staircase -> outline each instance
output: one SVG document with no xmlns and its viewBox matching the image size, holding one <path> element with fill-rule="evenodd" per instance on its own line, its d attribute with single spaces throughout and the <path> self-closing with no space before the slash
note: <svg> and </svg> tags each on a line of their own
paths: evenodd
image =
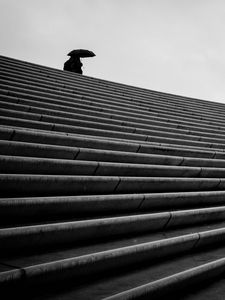
<svg viewBox="0 0 225 300">
<path fill-rule="evenodd" d="M 223 279 L 225 268 L 225 105 L 196 99 L 163 93 L 93 78 L 0 56 L 0 227 L 0 291 L 10 297 L 16 294 L 31 299 L 67 299 L 86 300 L 105 299 L 109 300 L 132 299 L 224 299 L 225 285 Z"/>
</svg>

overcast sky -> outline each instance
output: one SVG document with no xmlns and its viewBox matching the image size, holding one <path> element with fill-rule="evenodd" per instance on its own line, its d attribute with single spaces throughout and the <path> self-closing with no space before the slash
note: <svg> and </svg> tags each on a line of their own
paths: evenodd
<svg viewBox="0 0 225 300">
<path fill-rule="evenodd" d="M 155 90 L 179 94 L 204 99 L 225 102 L 225 0 L 0 0 L 0 54 L 60 69 L 67 58 L 66 54 L 72 49 L 81 48 L 92 50 L 96 53 L 96 57 L 83 59 L 83 73 L 87 75 Z"/>
</svg>

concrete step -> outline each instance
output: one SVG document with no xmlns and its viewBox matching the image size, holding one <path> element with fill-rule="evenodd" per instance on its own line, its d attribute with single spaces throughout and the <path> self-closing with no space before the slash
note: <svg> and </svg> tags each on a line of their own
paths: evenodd
<svg viewBox="0 0 225 300">
<path fill-rule="evenodd" d="M 130 126 L 135 128 L 137 127 L 145 129 L 155 129 L 164 130 L 168 132 L 169 128 L 173 128 L 171 132 L 175 132 L 189 134 L 195 134 L 196 131 L 201 133 L 202 136 L 212 133 L 218 135 L 224 134 L 224 128 L 220 126 L 216 126 L 204 124 L 200 124 L 195 122 L 184 122 L 183 120 L 176 123 L 175 124 L 174 120 L 158 117 L 144 118 L 139 118 L 128 116 L 123 115 L 117 111 L 115 115 L 111 110 L 109 113 L 94 111 L 90 111 L 86 109 L 68 107 L 64 105 L 54 104 L 45 103 L 49 101 L 49 99 L 39 97 L 31 97 L 37 100 L 32 100 L 21 98 L 17 98 L 16 96 L 12 96 L 2 95 L 0 98 L 0 104 L 2 108 L 11 108 L 24 111 L 35 113 L 42 113 L 50 115 L 57 116 L 72 118 L 76 118 L 84 120 L 92 121 L 96 122 L 96 119 L 102 123 L 113 124 L 123 126 Z M 1 91 L 7 95 L 7 90 Z"/>
<path fill-rule="evenodd" d="M 207 101 L 196 99 L 173 95 L 167 93 L 163 93 L 152 91 L 146 90 L 147 93 L 149 98 L 149 91 L 151 96 L 154 95 L 159 102 L 159 100 L 161 101 L 165 100 L 167 101 L 163 101 L 167 103 L 169 100 L 171 104 L 172 103 L 176 97 L 180 100 L 179 101 L 175 101 L 176 105 L 178 105 L 182 102 L 183 105 L 188 103 L 190 102 L 192 106 L 196 104 L 196 101 L 199 106 L 201 102 L 203 107 L 210 106 L 211 110 L 218 106 L 220 110 L 223 109 L 223 104 L 218 103 L 214 103 L 213 105 L 208 101 Z M 103 80 L 97 80 L 94 78 L 90 78 L 90 80 L 87 76 L 83 76 L 82 80 L 81 81 L 79 76 L 74 76 L 78 74 L 73 74 L 66 72 L 60 72 L 59 70 L 55 70 L 50 68 L 45 68 L 48 73 L 51 69 L 54 73 L 53 77 L 55 81 L 56 75 L 63 76 L 61 75 L 62 73 L 64 78 L 66 73 L 70 76 L 66 76 L 66 82 L 67 84 L 70 80 L 74 85 L 74 79 L 75 77 L 77 82 L 78 81 L 80 85 L 82 84 L 84 80 L 86 80 L 85 87 L 86 87 L 91 84 L 94 88 L 102 83 L 102 87 L 105 89 L 109 88 L 109 82 L 107 82 Z M 137 93 L 137 89 L 141 95 L 142 99 L 145 94 L 144 92 L 143 94 L 144 89 L 136 88 L 135 88 L 131 86 L 121 85 L 126 88 L 124 89 L 122 93 L 124 95 L 127 93 L 129 93 L 129 89 L 131 89 L 131 97 L 130 95 L 131 101 L 135 90 Z M 114 87 L 113 89 L 114 95 L 116 92 L 119 88 L 120 84 L 116 83 L 112 83 Z M 41 73 L 42 76 L 46 73 L 40 70 L 40 66 L 38 66 L 38 73 Z M 28 65 L 29 72 L 34 70 L 34 64 L 31 69 Z M 47 75 L 46 79 L 48 79 L 52 77 L 53 76 Z M 59 83 L 59 80 L 56 81 Z M 43 66 L 42 69 L 44 69 Z"/>
<path fill-rule="evenodd" d="M 150 135 L 162 136 L 181 139 L 184 137 L 184 139 L 196 140 L 207 141 L 212 141 L 220 143 L 223 143 L 225 136 L 224 134 L 212 134 L 199 131 L 190 131 L 179 129 L 173 130 L 166 128 L 156 126 L 152 126 L 148 129 L 144 129 L 140 127 L 128 126 L 115 125 L 103 123 L 98 119 L 94 119 L 94 121 L 84 120 L 81 115 L 79 119 L 69 118 L 66 117 L 52 116 L 52 111 L 48 114 L 32 113 L 31 110 L 24 112 L 17 109 L 17 105 L 15 105 L 13 110 L 6 108 L 0 108 L 0 114 L 5 117 L 20 118 L 18 119 L 32 120 L 46 122 L 51 122 L 65 125 L 80 126 L 87 127 L 105 130 L 119 131 L 131 133 Z"/>
<path fill-rule="evenodd" d="M 1 125 L 21 127 L 22 128 L 30 128 L 48 131 L 52 131 L 66 133 L 76 134 L 90 136 L 100 137 L 104 137 L 112 139 L 116 139 L 132 141 L 138 141 L 154 143 L 160 143 L 164 142 L 169 144 L 180 145 L 185 145 L 193 147 L 208 148 L 220 149 L 224 149 L 225 145 L 223 139 L 208 139 L 203 137 L 197 136 L 192 136 L 188 135 L 184 137 L 172 134 L 166 134 L 163 132 L 156 131 L 146 132 L 150 134 L 132 133 L 120 131 L 101 129 L 83 126 L 79 126 L 67 125 L 42 121 L 36 121 L 17 118 L 11 117 L 6 117 L 0 116 L 0 123 Z M 86 123 L 85 125 L 90 125 L 90 123 Z M 48 119 L 46 116 L 42 118 Z M 138 132 L 138 130 L 135 131 Z"/>
<path fill-rule="evenodd" d="M 207 279 L 214 281 L 221 277 L 224 271 L 225 211 L 225 142 L 224 105 L 196 99 L 152 91 L 28 63 L 0 56 L 0 204 L 0 289 L 2 293 L 7 292 L 8 298 L 22 297 L 25 291 L 30 295 L 30 299 L 91 299 L 137 299 L 147 297 L 161 299 L 164 295 L 174 297 L 181 293 L 182 300 L 186 285 L 188 290 L 194 286 L 200 287 Z"/>
<path fill-rule="evenodd" d="M 185 299 L 184 293 L 186 293 L 190 287 L 194 287 L 198 284 L 202 284 L 205 280 L 209 281 L 211 279 L 217 279 L 220 277 L 222 277 L 225 270 L 225 258 L 223 258 L 204 264 L 194 268 L 189 269 L 184 271 L 155 281 L 120 293 L 109 297 L 105 298 L 105 300 L 143 299 L 143 297 L 151 297 L 151 299 L 158 299 L 162 297 L 168 297 L 169 295 L 172 297 L 176 297 L 178 292 Z"/>
<path fill-rule="evenodd" d="M 149 177 L 185 177 L 218 178 L 225 178 L 225 168 L 199 167 L 162 165 L 146 164 L 125 163 L 89 161 L 61 159 L 39 158 L 33 158 L 17 156 L 18 157 L 4 155 L 0 155 L 0 173 L 11 174 L 33 174 L 78 175 L 105 176 L 122 176 Z"/>
<path fill-rule="evenodd" d="M 140 193 L 161 192 L 190 191 L 223 190 L 225 187 L 225 179 L 217 178 L 191 178 L 169 177 L 134 177 L 104 176 L 93 176 L 51 175 L 0 174 L 1 197 L 16 197 L 17 195 L 21 197 L 32 196 L 44 196 L 77 195 L 107 194 L 118 193 Z"/>
<path fill-rule="evenodd" d="M 182 105 L 188 105 L 187 97 L 172 95 L 167 93 L 163 93 L 152 91 L 146 90 L 142 89 L 116 83 L 111 83 L 112 87 L 110 87 L 108 80 L 105 85 L 105 80 L 97 80 L 97 86 L 95 81 L 94 85 L 93 82 L 96 78 L 91 78 L 91 81 L 87 76 L 83 76 L 84 80 L 80 80 L 79 76 L 75 77 L 78 74 L 73 74 L 66 72 L 61 72 L 58 70 L 43 67 L 37 66 L 37 71 L 35 71 L 35 66 L 33 65 L 31 66 L 27 64 L 22 64 L 23 67 L 26 67 L 26 72 L 23 72 L 23 68 L 16 67 L 15 63 L 11 63 L 5 61 L 6 65 L 6 70 L 10 69 L 16 71 L 16 75 L 19 72 L 26 76 L 28 71 L 30 76 L 34 73 L 34 78 L 37 80 L 38 76 L 42 79 L 46 69 L 47 81 L 50 80 L 52 76 L 47 75 L 53 73 L 54 79 L 51 79 L 59 85 L 63 78 L 66 78 L 66 83 L 68 86 L 69 82 L 76 86 L 76 82 L 80 82 L 79 83 L 78 87 L 82 86 L 83 82 L 85 80 L 85 87 L 91 87 L 92 91 L 98 89 L 98 85 L 102 85 L 105 91 L 109 89 L 115 95 L 118 93 L 124 97 L 126 93 L 129 96 L 129 89 L 131 89 L 131 94 L 130 99 L 132 100 L 134 95 L 134 91 L 137 92 L 135 96 L 140 95 L 142 100 L 146 95 L 146 91 L 147 93 L 148 100 L 150 95 L 152 100 L 156 97 L 157 101 L 168 103 L 169 100 L 171 104 L 174 102 L 174 98 L 178 98 L 179 102 L 175 100 L 175 104 L 178 105 L 182 102 Z M 213 109 L 218 106 L 220 110 L 224 107 L 223 104 L 217 103 L 213 105 L 208 101 L 201 100 L 197 99 L 188 98 L 189 102 L 191 103 L 190 106 L 197 105 L 204 108 L 208 106 Z M 119 88 L 120 85 L 124 87 L 123 89 Z M 17 64 L 21 65 L 21 62 L 17 62 Z M 102 95 L 102 89 L 99 94 Z M 76 81 L 73 80 L 74 76 L 76 79 Z M 4 58 L 2 62 L 4 66 Z M 58 75 L 59 79 L 55 79 Z M 39 76 L 40 72 L 42 76 Z M 73 76 L 68 76 L 72 74 Z M 118 92 L 121 90 L 123 92 Z M 166 99 L 166 101 L 162 100 Z"/>
<path fill-rule="evenodd" d="M 50 286 L 45 285 L 41 288 L 37 285 L 30 286 L 26 285 L 26 292 L 32 292 L 36 295 L 32 299 L 59 299 L 102 299 L 144 285 L 152 283 L 157 280 L 165 278 L 175 274 L 187 271 L 191 268 L 201 267 L 206 264 L 215 262 L 223 258 L 224 248 L 220 247 L 216 249 L 209 251 L 206 247 L 205 251 L 192 251 L 190 254 L 162 259 L 160 264 L 157 259 L 155 263 L 151 261 L 145 264 L 144 270 L 140 268 L 139 270 L 132 268 L 126 268 L 120 269 L 120 273 L 111 271 L 109 275 L 106 271 L 103 276 L 98 275 L 87 280 L 85 286 L 76 279 L 76 286 L 73 281 L 60 280 L 61 284 L 54 284 Z M 181 299 L 186 299 L 188 292 L 188 288 L 197 295 L 196 288 L 192 285 L 190 279 L 190 285 L 187 284 L 186 288 L 182 288 L 182 291 L 176 290 L 176 296 L 178 296 L 178 292 L 181 292 Z M 219 283 L 218 279 L 222 278 L 222 274 L 218 273 L 217 277 L 215 272 L 210 273 L 211 283 L 213 280 Z M 207 289 L 210 289 L 210 282 L 204 275 L 204 283 L 200 284 L 201 281 L 198 281 L 198 287 L 201 286 L 205 289 L 205 285 L 207 282 Z M 23 291 L 16 289 L 17 296 L 22 295 Z M 174 297 L 174 290 L 171 288 L 171 297 Z M 219 296 L 216 290 L 211 295 Z"/>
<path fill-rule="evenodd" d="M 148 147 L 158 146 L 167 147 L 167 149 L 198 150 L 202 150 L 207 153 L 209 148 L 203 146 L 209 146 L 210 150 L 216 152 L 223 152 L 223 149 L 220 145 L 220 148 L 215 148 L 204 142 L 202 147 L 194 145 L 188 145 L 163 143 L 151 141 L 147 141 L 131 140 L 127 139 L 125 143 L 123 138 L 112 137 L 108 136 L 99 136 L 75 133 L 68 133 L 63 131 L 59 131 L 49 130 L 42 128 L 34 128 L 26 126 L 27 127 L 14 125 L 11 119 L 7 122 L 13 124 L 10 125 L 3 124 L 0 129 L 1 140 L 5 140 L 9 137 L 14 140 L 23 139 L 21 140 L 26 141 L 27 133 L 30 137 L 34 132 L 38 135 L 32 137 L 36 140 L 30 140 L 30 142 L 37 142 L 44 143 L 39 141 L 39 137 L 45 135 L 49 135 L 49 138 L 54 140 L 57 135 L 57 140 L 52 144 L 58 144 L 58 136 L 60 140 L 63 138 L 67 146 L 68 141 L 70 146 L 71 140 L 88 139 L 91 145 L 92 141 L 96 142 L 100 141 L 104 146 L 104 142 L 109 143 L 109 147 L 116 144 L 122 146 L 120 150 L 124 150 L 124 146 L 132 145 L 137 146 L 138 152 L 148 152 Z M 50 125 L 49 129 L 54 129 L 54 124 L 48 124 Z M 36 123 L 32 123 L 33 127 L 38 127 Z M 18 125 L 22 125 L 22 123 L 19 119 Z M 100 133 L 104 133 L 101 130 Z M 144 150 L 140 149 L 143 147 Z M 11 136 L 10 132 L 13 134 Z M 77 144 L 74 146 L 78 146 Z"/>
<path fill-rule="evenodd" d="M 18 269 L 0 273 L 0 284 L 2 288 L 8 288 L 12 286 L 16 287 L 17 284 L 26 284 L 27 288 L 33 285 L 39 285 L 54 283 L 61 281 L 66 278 L 67 280 L 74 279 L 84 282 L 88 278 L 101 275 L 103 272 L 107 274 L 107 273 L 116 269 L 121 270 L 130 266 L 137 266 L 138 262 L 141 266 L 141 264 L 152 262 L 160 258 L 162 260 L 171 257 L 183 255 L 196 251 L 206 250 L 209 246 L 213 247 L 217 246 L 218 247 L 224 245 L 224 228 L 183 235 L 176 237 L 125 247 L 93 253 L 72 258 L 58 260 L 36 265 L 31 265 L 27 267 L 23 267 L 23 273 Z M 23 275 L 25 272 L 26 276 Z"/>
<path fill-rule="evenodd" d="M 128 108 L 152 110 L 161 111 L 165 110 L 168 112 L 173 112 L 175 111 L 183 113 L 183 112 L 191 114 L 196 115 L 202 114 L 203 116 L 208 115 L 214 115 L 223 116 L 223 112 L 221 112 L 221 109 L 216 111 L 211 108 L 200 107 L 194 108 L 193 105 L 188 106 L 183 104 L 182 103 L 181 107 L 179 103 L 173 104 L 174 103 L 163 104 L 158 98 L 157 100 L 151 99 L 151 103 L 149 106 L 149 101 L 144 101 L 143 98 L 139 99 L 127 98 L 122 95 L 119 97 L 115 93 L 107 94 L 102 95 L 102 88 L 97 94 L 95 90 L 91 89 L 87 89 L 87 84 L 82 89 L 80 85 L 75 87 L 67 88 L 63 85 L 59 88 L 60 84 L 53 83 L 53 88 L 50 81 L 47 85 L 45 80 L 41 82 L 36 79 L 32 81 L 32 77 L 28 76 L 19 77 L 17 72 L 13 73 L 0 73 L 0 78 L 2 79 L 2 83 L 9 84 L 11 80 L 13 84 L 19 87 L 32 85 L 32 89 L 39 91 L 48 91 L 49 93 L 53 93 L 57 92 L 58 97 L 60 95 L 71 97 L 78 96 L 83 96 L 82 99 L 83 101 L 87 99 L 95 101 L 98 103 L 103 103 L 113 105 L 121 105 Z M 94 95 L 97 99 L 95 100 Z"/>
<path fill-rule="evenodd" d="M 135 214 L 164 211 L 174 209 L 188 209 L 214 207 L 225 205 L 225 190 L 219 191 L 206 191 L 162 193 L 151 193 L 145 194 L 141 193 L 135 194 L 121 194 L 81 196 L 62 196 L 44 197 L 12 198 L 1 198 L 0 205 L 0 222 L 10 224 L 14 219 L 18 223 L 22 224 L 26 220 L 30 221 L 33 220 L 37 221 L 38 219 L 45 220 L 56 219 L 61 220 L 67 218 L 91 217 L 98 216 L 96 217 L 112 216 L 124 214 Z"/>
<path fill-rule="evenodd" d="M 13 251 L 4 253 L 4 250 L 1 254 L 1 262 L 9 266 L 17 266 L 21 268 L 27 267 L 34 265 L 45 264 L 54 261 L 78 257 L 95 253 L 102 253 L 109 250 L 114 250 L 126 247 L 131 247 L 164 240 L 175 238 L 186 235 L 200 233 L 208 231 L 213 232 L 224 229 L 225 221 L 221 221 L 217 222 L 201 223 L 191 226 L 191 225 L 180 227 L 173 227 L 169 228 L 165 231 L 151 231 L 140 234 L 123 235 L 99 239 L 81 240 L 75 243 L 70 242 L 66 244 L 60 244 L 56 245 L 54 241 L 52 247 L 50 243 L 47 247 L 41 247 L 40 244 L 38 248 L 32 247 L 24 248 L 23 251 Z M 49 220 L 41 224 L 32 222 L 15 226 L 14 227 L 43 225 L 56 224 Z M 224 246 L 221 240 L 221 245 L 216 244 L 208 249 L 209 250 L 214 248 L 224 247 Z M 2 229 L 7 227 L 1 226 Z M 86 219 L 90 221 L 94 219 Z"/>
<path fill-rule="evenodd" d="M 76 243 L 83 241 L 90 243 L 93 238 L 96 240 L 104 238 L 104 241 L 113 237 L 117 237 L 141 234 L 157 231 L 166 230 L 174 227 L 193 226 L 200 224 L 223 221 L 225 216 L 225 206 L 222 207 L 208 208 L 181 211 L 146 214 L 131 216 L 108 218 L 69 222 L 57 223 L 11 228 L 6 228 L 0 229 L 0 253 L 3 253 L 16 252 L 40 247 L 45 248 L 49 246 L 54 247 L 58 245 L 66 245 Z"/>
<path fill-rule="evenodd" d="M 46 144 L 28 143 L 22 142 L 6 141 L 0 140 L 0 155 L 43 158 L 63 159 L 87 161 L 112 162 L 118 163 L 145 164 L 163 165 L 182 166 L 202 167 L 219 168 L 225 168 L 225 160 L 213 158 L 214 159 L 183 157 L 184 156 L 161 155 L 153 154 L 135 153 L 127 152 L 85 148 L 71 147 L 50 145 Z"/>
<path fill-rule="evenodd" d="M 207 281 L 207 286 L 202 283 L 198 285 L 193 286 L 194 291 L 192 293 L 190 290 L 185 293 L 185 295 L 181 295 L 179 299 L 180 300 L 184 297 L 183 299 L 188 300 L 192 299 L 193 300 L 213 299 L 214 298 L 215 300 L 219 300 L 223 297 L 225 288 L 224 280 L 222 277 L 218 276 L 217 278 L 213 277 Z M 200 288 L 196 288 L 196 286 L 198 287 Z"/>
<path fill-rule="evenodd" d="M 92 100 L 94 103 L 102 105 L 102 104 L 109 105 L 122 106 L 124 110 L 133 108 L 138 110 L 142 110 L 159 111 L 163 109 L 169 111 L 167 112 L 181 111 L 181 114 L 184 110 L 184 108 L 180 108 L 174 105 L 165 105 L 161 107 L 159 102 L 155 103 L 152 101 L 150 107 L 148 103 L 140 103 L 136 101 L 131 101 L 130 97 L 126 100 L 118 101 L 115 94 L 100 96 L 97 94 L 95 99 L 92 91 L 87 92 L 87 86 L 85 90 L 80 91 L 77 89 L 68 91 L 65 89 L 62 90 L 54 87 L 52 90 L 49 85 L 45 84 L 40 85 L 32 82 L 29 76 L 27 81 L 17 79 L 14 75 L 12 80 L 10 77 L 8 78 L 4 75 L 0 77 L 2 79 L 2 83 L 6 85 L 10 85 L 12 81 L 13 85 L 19 87 L 27 87 L 40 92 L 45 92 L 51 94 L 53 97 L 54 93 L 58 97 L 56 98 L 60 98 L 60 95 L 64 97 L 72 98 L 77 97 L 82 99 L 84 103 L 88 100 Z M 197 113 L 189 111 L 195 115 Z M 206 111 L 210 113 L 209 115 L 213 113 L 210 111 Z M 203 110 L 204 114 L 206 112 Z"/>
<path fill-rule="evenodd" d="M 211 158 L 224 159 L 225 155 L 223 149 L 204 148 L 198 147 L 194 147 L 179 145 L 174 145 L 151 143 L 144 142 L 140 143 L 133 141 L 132 142 L 128 141 L 127 142 L 119 140 L 113 139 L 104 139 L 100 137 L 83 136 L 81 135 L 64 134 L 59 132 L 46 131 L 42 130 L 29 130 L 29 128 L 23 128 L 14 126 L 12 127 L 7 127 L 2 126 L 0 129 L 0 139 L 7 141 L 12 141 L 43 144 L 63 146 L 76 147 L 117 151 L 131 152 L 136 153 L 143 153 L 167 155 L 184 156 L 192 157 Z"/>
<path fill-rule="evenodd" d="M 29 95 L 29 91 L 27 91 L 27 89 L 18 88 L 12 87 L 14 88 L 11 88 L 10 94 L 13 95 L 13 92 L 16 96 L 19 95 L 23 95 L 23 97 L 26 97 L 27 92 Z M 51 98 L 51 95 L 49 94 L 44 93 L 36 92 L 32 90 L 32 92 L 30 92 L 29 98 L 30 98 L 34 99 L 36 93 L 36 97 L 44 97 L 47 95 L 48 95 L 48 98 Z M 173 114 L 170 116 L 174 119 L 182 120 L 189 119 L 193 119 L 193 117 L 188 117 L 188 115 L 186 114 L 182 116 L 180 116 L 177 114 Z M 129 110 L 125 113 L 128 114 L 134 115 L 138 113 L 137 112 L 136 110 L 130 110 L 130 113 Z M 210 122 L 210 118 L 209 120 L 204 120 L 204 118 L 202 118 L 201 117 L 200 122 L 206 123 Z M 153 116 L 160 113 L 148 111 L 148 116 L 149 114 Z M 164 111 L 158 116 L 164 116 L 166 113 L 167 117 L 169 114 L 168 114 Z M 74 102 L 74 97 L 70 99 L 70 98 L 67 97 L 67 100 L 71 100 L 68 102 Z M 3 88 L 7 90 L 8 88 L 8 86 L 6 85 L 2 85 L 2 89 Z M 105 106 L 104 110 L 107 111 L 107 109 L 110 111 L 110 106 L 109 104 L 108 108 Z M 212 119 L 212 124 L 217 123 L 215 123 L 215 119 Z M 55 101 L 61 101 L 56 98 L 55 97 Z M 78 106 L 78 103 L 74 103 L 72 104 Z M 138 114 L 143 114 L 143 110 Z M 217 125 L 220 126 L 222 125 L 218 122 Z M 115 105 L 114 110 L 116 110 L 116 106 Z M 94 104 L 93 100 L 92 103 L 93 104 Z M 83 106 L 84 107 L 85 107 L 84 103 Z M 33 95 L 30 94 L 35 94 Z M 81 108 L 81 103 L 80 106 Z"/>
<path fill-rule="evenodd" d="M 89 100 L 89 105 L 85 103 L 85 98 L 82 102 L 84 103 L 74 102 L 74 98 L 78 97 L 68 97 L 63 96 L 55 95 L 46 91 L 40 92 L 42 91 L 35 91 L 32 86 L 28 86 L 24 85 L 24 88 L 19 86 L 14 86 L 16 85 L 11 86 L 11 82 L 5 84 L 0 84 L 0 88 L 4 90 L 10 90 L 10 95 L 14 95 L 18 97 L 22 96 L 33 100 L 35 96 L 39 98 L 44 97 L 48 99 L 48 101 L 51 99 L 56 102 L 63 101 L 71 102 L 70 106 L 87 109 L 91 108 L 93 110 L 99 111 L 110 112 L 111 110 L 120 114 L 121 108 L 116 105 L 111 104 L 111 105 L 96 103 L 91 100 L 91 106 Z M 213 125 L 224 126 L 223 116 L 215 116 L 208 114 L 203 113 L 202 115 L 190 113 L 190 117 L 186 112 L 181 113 L 176 112 L 172 109 L 170 113 L 164 110 L 160 110 L 152 111 L 152 109 L 147 111 L 143 109 L 134 109 L 122 107 L 124 115 L 129 115 L 134 117 L 138 115 L 141 119 L 141 115 L 147 118 L 147 117 L 151 116 L 168 117 L 173 120 L 185 120 L 189 121 L 193 119 L 198 122 L 208 124 L 212 123 Z M 82 99 L 82 95 L 78 96 Z"/>
<path fill-rule="evenodd" d="M 106 124 L 110 124 L 112 125 L 132 127 L 133 129 L 137 128 L 158 130 L 163 131 L 174 133 L 195 134 L 199 134 L 202 136 L 209 136 L 220 137 L 224 135 L 224 131 L 220 128 L 216 127 L 217 128 L 202 126 L 195 126 L 191 123 L 187 125 L 183 125 L 170 122 L 164 122 L 155 120 L 147 120 L 148 122 L 144 123 L 138 122 L 133 117 L 131 121 L 123 121 L 115 119 L 103 117 L 97 117 L 80 113 L 62 111 L 56 109 L 55 105 L 53 108 L 54 109 L 39 107 L 40 103 L 36 101 L 23 100 L 23 103 L 27 103 L 27 105 L 18 103 L 19 100 L 15 97 L 4 95 L 0 95 L 0 105 L 1 109 L 18 111 L 19 112 L 34 113 L 48 115 L 61 118 L 64 118 L 90 121 L 95 122 L 97 121 Z M 2 110 L 2 114 L 5 112 Z"/>
<path fill-rule="evenodd" d="M 144 129 L 125 126 L 121 127 L 121 125 L 114 125 L 97 122 L 96 118 L 94 122 L 90 121 L 80 120 L 70 118 L 58 117 L 53 116 L 45 114 L 40 114 L 28 112 L 20 112 L 16 110 L 12 110 L 0 108 L 0 112 L 2 116 L 11 118 L 15 118 L 27 120 L 33 120 L 37 121 L 58 123 L 58 124 L 87 127 L 105 130 L 108 130 L 132 133 L 142 134 L 159 135 L 168 137 L 181 138 L 184 136 L 187 139 L 199 140 L 200 137 L 184 131 L 183 130 L 183 134 L 181 130 L 177 133 L 175 133 L 160 131 L 160 128 L 156 127 L 157 130 L 153 130 L 149 129 L 149 130 Z M 214 140 L 220 142 L 225 135 L 218 135 L 219 139 L 215 134 L 213 138 L 211 134 L 211 138 L 207 137 L 202 137 L 202 140 L 210 140 L 208 141 Z"/>
</svg>

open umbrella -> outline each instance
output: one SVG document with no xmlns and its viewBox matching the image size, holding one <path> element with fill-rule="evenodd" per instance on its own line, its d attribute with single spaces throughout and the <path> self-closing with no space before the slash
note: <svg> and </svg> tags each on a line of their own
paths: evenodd
<svg viewBox="0 0 225 300">
<path fill-rule="evenodd" d="M 91 51 L 83 49 L 75 49 L 77 50 L 73 50 L 66 55 L 71 56 L 87 57 L 92 57 L 96 55 Z"/>
</svg>

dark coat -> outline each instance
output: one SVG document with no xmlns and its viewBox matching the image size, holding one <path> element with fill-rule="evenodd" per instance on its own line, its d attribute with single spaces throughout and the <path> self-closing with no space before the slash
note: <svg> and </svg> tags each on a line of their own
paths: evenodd
<svg viewBox="0 0 225 300">
<path fill-rule="evenodd" d="M 79 57 L 77 56 L 71 56 L 69 60 L 67 60 L 64 64 L 64 70 L 73 72 L 81 74 L 83 73 L 81 68 L 83 64 L 81 62 Z"/>
</svg>

